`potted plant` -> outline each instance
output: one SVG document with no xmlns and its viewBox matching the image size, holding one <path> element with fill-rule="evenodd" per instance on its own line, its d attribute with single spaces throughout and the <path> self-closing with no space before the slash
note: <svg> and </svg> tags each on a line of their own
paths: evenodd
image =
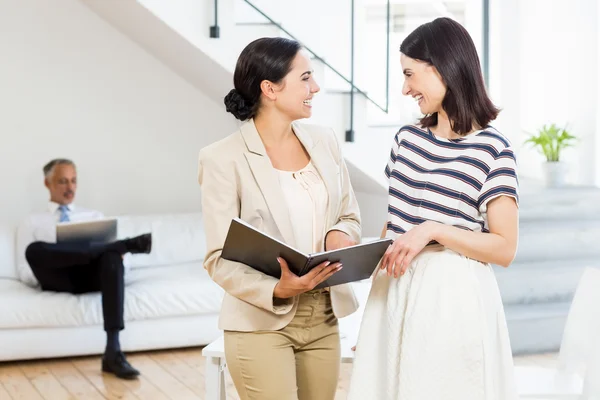
<svg viewBox="0 0 600 400">
<path fill-rule="evenodd" d="M 546 160 L 544 164 L 544 172 L 547 185 L 553 187 L 563 186 L 565 184 L 566 170 L 566 165 L 560 158 L 562 150 L 575 145 L 576 137 L 570 134 L 566 128 L 561 128 L 554 124 L 548 125 L 544 125 L 534 136 L 533 134 L 524 142 L 535 147 L 545 156 Z"/>
</svg>

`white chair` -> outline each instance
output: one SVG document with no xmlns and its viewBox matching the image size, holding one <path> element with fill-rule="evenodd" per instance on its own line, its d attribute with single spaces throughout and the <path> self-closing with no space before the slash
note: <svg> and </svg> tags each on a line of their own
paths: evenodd
<svg viewBox="0 0 600 400">
<path fill-rule="evenodd" d="M 581 278 L 571 306 L 563 336 L 559 358 L 559 373 L 566 376 L 579 376 L 583 378 L 582 400 L 600 400 L 600 270 L 587 267 Z"/>
<path fill-rule="evenodd" d="M 515 369 L 518 391 L 521 399 L 600 400 L 600 270 L 588 268 L 584 271 L 577 288 L 568 316 L 564 331 L 559 357 L 559 364 L 556 369 L 533 367 L 520 367 Z"/>
<path fill-rule="evenodd" d="M 550 368 L 523 366 L 515 367 L 515 374 L 517 391 L 521 400 L 579 400 L 582 389 L 582 381 L 580 377 L 574 376 L 564 379 L 558 375 L 555 369 Z"/>
</svg>

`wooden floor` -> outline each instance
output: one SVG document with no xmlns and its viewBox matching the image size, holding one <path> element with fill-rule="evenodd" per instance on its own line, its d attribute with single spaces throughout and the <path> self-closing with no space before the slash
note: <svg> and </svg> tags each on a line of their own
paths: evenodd
<svg viewBox="0 0 600 400">
<path fill-rule="evenodd" d="M 64 359 L 18 362 L 0 363 L 0 400 L 21 399 L 25 400 L 106 399 L 167 400 L 204 399 L 204 374 L 205 360 L 201 354 L 201 348 L 192 348 L 164 351 L 148 352 L 128 354 L 128 360 L 143 373 L 138 381 L 123 381 L 100 371 L 100 356 Z M 556 362 L 556 353 L 515 358 L 515 365 L 526 365 L 552 367 Z M 351 364 L 343 364 L 336 400 L 344 400 L 351 371 Z M 239 400 L 229 377 L 227 377 L 227 399 Z"/>
</svg>

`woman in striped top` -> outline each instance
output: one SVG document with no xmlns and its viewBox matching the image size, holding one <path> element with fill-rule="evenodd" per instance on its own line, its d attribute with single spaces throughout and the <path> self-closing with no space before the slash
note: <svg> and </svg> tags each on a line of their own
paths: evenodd
<svg viewBox="0 0 600 400">
<path fill-rule="evenodd" d="M 402 127 L 395 136 L 385 172 L 389 180 L 388 218 L 383 235 L 395 240 L 382 260 L 366 306 L 358 342 L 349 399 L 454 400 L 516 400 L 511 349 L 502 302 L 491 264 L 508 267 L 515 255 L 518 239 L 518 185 L 515 156 L 509 141 L 489 124 L 499 112 L 487 96 L 475 47 L 467 31 L 459 24 L 447 18 L 439 18 L 418 28 L 405 39 L 400 47 L 401 62 L 405 77 L 403 94 L 415 98 L 424 116 L 419 124 Z"/>
</svg>

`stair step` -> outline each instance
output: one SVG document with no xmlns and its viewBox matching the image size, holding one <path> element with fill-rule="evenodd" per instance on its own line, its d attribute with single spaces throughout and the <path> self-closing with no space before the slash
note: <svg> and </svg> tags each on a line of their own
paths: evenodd
<svg viewBox="0 0 600 400">
<path fill-rule="evenodd" d="M 529 321 L 544 320 L 549 318 L 566 317 L 570 308 L 571 302 L 567 301 L 568 302 L 556 302 L 550 303 L 530 304 L 506 305 L 505 308 L 506 317 L 507 321 Z"/>
<path fill-rule="evenodd" d="M 558 302 L 556 303 L 520 305 L 513 305 L 505 306 L 505 311 L 511 344 L 512 351 L 514 355 L 548 352 L 555 352 L 559 350 L 561 343 L 564 329 L 571 302 Z"/>
<path fill-rule="evenodd" d="M 594 206 L 579 206 L 575 204 L 570 205 L 548 205 L 543 210 L 532 207 L 520 207 L 520 223 L 551 223 L 557 221 L 589 221 L 591 220 L 597 223 L 600 222 L 600 207 Z"/>
<path fill-rule="evenodd" d="M 515 263 L 508 268 L 494 267 L 496 277 L 504 305 L 561 302 L 567 302 L 571 301 L 582 276 L 583 272 L 586 268 L 595 268 L 600 269 L 600 258 L 584 259 L 571 260 L 554 260 L 524 263 Z"/>
<path fill-rule="evenodd" d="M 520 222 L 519 245 L 515 262 L 524 262 L 546 260 L 556 260 L 561 259 L 568 260 L 574 258 L 587 258 L 600 257 L 600 247 L 596 238 L 600 238 L 600 222 L 592 219 L 582 220 L 572 220 L 548 221 L 540 220 L 536 222 L 530 222 L 525 219 Z"/>
</svg>

